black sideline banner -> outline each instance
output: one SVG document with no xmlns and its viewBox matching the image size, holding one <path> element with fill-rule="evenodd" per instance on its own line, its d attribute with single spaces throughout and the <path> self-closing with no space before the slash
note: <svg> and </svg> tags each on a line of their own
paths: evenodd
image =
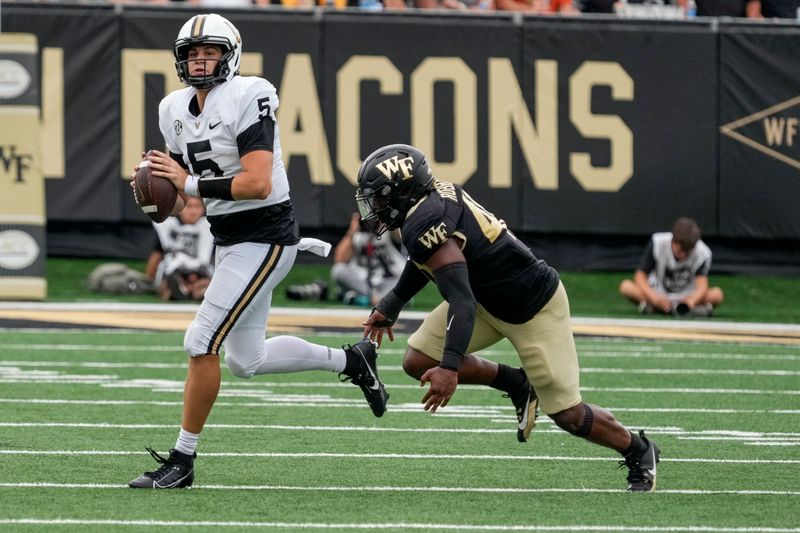
<svg viewBox="0 0 800 533">
<path fill-rule="evenodd" d="M 261 75 L 278 87 L 281 140 L 301 228 L 307 233 L 321 228 L 344 227 L 353 209 L 355 174 L 362 159 L 381 144 L 409 141 L 427 152 L 438 176 L 468 186 L 475 197 L 517 231 L 580 236 L 642 236 L 668 228 L 677 215 L 696 217 L 706 236 L 800 239 L 800 224 L 792 204 L 800 195 L 796 131 L 800 83 L 794 58 L 800 57 L 799 30 L 722 24 L 718 32 L 703 23 L 527 18 L 519 25 L 509 16 L 435 16 L 364 13 L 306 13 L 272 10 L 222 12 L 243 32 L 242 75 Z M 41 48 L 43 131 L 49 221 L 56 223 L 146 223 L 124 182 L 142 151 L 163 144 L 157 125 L 157 104 L 166 93 L 179 87 L 170 48 L 179 27 L 194 11 L 159 7 L 43 6 L 3 2 L 2 29 L 37 34 Z"/>
<path fill-rule="evenodd" d="M 724 236 L 764 237 L 796 239 L 800 234 L 800 125 L 800 28 L 766 29 L 725 27 L 721 35 L 720 58 L 721 100 L 720 175 L 719 195 L 720 201 L 720 234 Z"/>
</svg>

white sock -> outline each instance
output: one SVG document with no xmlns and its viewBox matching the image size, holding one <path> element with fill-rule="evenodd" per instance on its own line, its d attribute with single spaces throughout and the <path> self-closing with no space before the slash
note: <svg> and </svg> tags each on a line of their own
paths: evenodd
<svg viewBox="0 0 800 533">
<path fill-rule="evenodd" d="M 326 370 L 334 372 L 342 372 L 345 367 L 346 356 L 344 350 L 311 343 L 299 338 L 290 336 L 278 336 L 265 340 L 266 356 L 254 374 L 284 373 L 311 370 Z"/>
<path fill-rule="evenodd" d="M 195 452 L 200 435 L 189 432 L 182 428 L 181 429 L 174 449 L 184 454 L 192 456 Z"/>
</svg>

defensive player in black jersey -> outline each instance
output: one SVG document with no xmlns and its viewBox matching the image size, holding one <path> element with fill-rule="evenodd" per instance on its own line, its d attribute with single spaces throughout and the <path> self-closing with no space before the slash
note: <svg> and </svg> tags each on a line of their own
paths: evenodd
<svg viewBox="0 0 800 533">
<path fill-rule="evenodd" d="M 538 396 L 541 410 L 565 431 L 620 452 L 629 470 L 627 479 L 629 491 L 652 491 L 655 487 L 659 448 L 641 432 L 638 436 L 624 428 L 608 410 L 582 402 L 579 386 L 579 366 L 571 328 L 568 297 L 556 271 L 538 258 L 508 230 L 504 222 L 478 204 L 460 186 L 435 179 L 423 153 L 413 147 L 399 144 L 382 147 L 370 155 L 359 168 L 356 198 L 363 221 L 376 235 L 398 228 L 410 257 L 396 287 L 380 300 L 365 323 L 364 336 L 380 342 L 385 332 L 393 340 L 392 327 L 403 306 L 432 279 L 445 301 L 429 314 L 419 329 L 410 336 L 403 364 L 407 373 L 430 386 L 422 399 L 425 409 L 433 412 L 449 403 L 459 382 L 491 384 L 496 366 L 473 355 L 506 337 L 517 350 L 523 367 Z"/>
</svg>

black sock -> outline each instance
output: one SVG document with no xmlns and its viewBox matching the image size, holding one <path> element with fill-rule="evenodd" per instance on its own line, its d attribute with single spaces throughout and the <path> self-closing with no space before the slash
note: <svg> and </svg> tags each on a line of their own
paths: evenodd
<svg viewBox="0 0 800 533">
<path fill-rule="evenodd" d="M 513 368 L 503 364 L 498 364 L 498 371 L 496 376 L 490 385 L 491 387 L 504 392 L 508 392 L 524 385 L 527 381 L 527 377 L 524 371 L 520 368 Z"/>
<path fill-rule="evenodd" d="M 196 454 L 190 455 L 182 453 L 175 449 L 171 449 L 169 459 L 173 461 L 183 465 L 189 467 L 193 466 L 193 460 Z"/>
<path fill-rule="evenodd" d="M 342 373 L 351 378 L 356 375 L 360 366 L 361 361 L 359 355 L 355 353 L 352 349 L 345 349 L 346 360 L 345 367 Z"/>
<path fill-rule="evenodd" d="M 628 457 L 634 454 L 639 454 L 643 452 L 647 449 L 647 445 L 643 439 L 631 431 L 631 442 L 628 448 L 620 452 L 624 457 Z"/>
</svg>

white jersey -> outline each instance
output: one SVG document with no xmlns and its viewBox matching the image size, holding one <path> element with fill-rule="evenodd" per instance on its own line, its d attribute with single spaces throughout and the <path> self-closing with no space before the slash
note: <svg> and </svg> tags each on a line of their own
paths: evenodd
<svg viewBox="0 0 800 533">
<path fill-rule="evenodd" d="M 694 290 L 696 276 L 707 276 L 710 270 L 712 257 L 711 249 L 701 240 L 697 243 L 686 259 L 682 261 L 677 261 L 672 251 L 672 240 L 673 236 L 671 232 L 663 232 L 653 234 L 638 269 L 649 274 L 649 281 L 652 286 L 667 293 L 684 295 Z"/>
<path fill-rule="evenodd" d="M 178 217 L 170 217 L 162 223 L 153 225 L 157 234 L 164 257 L 159 265 L 156 277 L 156 283 L 160 282 L 161 278 L 176 271 L 195 272 L 205 272 L 210 276 L 213 270 L 214 239 L 210 231 L 210 225 L 206 218 L 202 217 L 194 224 L 182 224 Z"/>
<path fill-rule="evenodd" d="M 235 76 L 232 80 L 218 84 L 209 91 L 202 112 L 198 112 L 195 96 L 198 90 L 188 87 L 172 92 L 161 101 L 159 108 L 159 127 L 169 150 L 191 174 L 199 176 L 201 180 L 233 177 L 242 171 L 240 157 L 249 151 L 256 149 L 267 149 L 273 152 L 272 191 L 266 199 L 230 201 L 218 199 L 203 199 L 212 229 L 220 244 L 230 244 L 235 241 L 275 242 L 292 245 L 298 241 L 286 236 L 288 230 L 284 227 L 289 220 L 294 226 L 294 213 L 289 201 L 289 184 L 283 161 L 275 112 L 278 106 L 278 97 L 275 87 L 264 78 Z M 268 235 L 253 235 L 256 226 L 264 227 L 274 223 L 275 229 Z M 263 144 L 262 128 L 274 127 L 274 131 L 268 131 L 269 147 Z M 245 217 L 224 218 L 229 215 L 260 210 Z M 279 206 L 289 206 L 282 210 L 265 208 Z"/>
</svg>

